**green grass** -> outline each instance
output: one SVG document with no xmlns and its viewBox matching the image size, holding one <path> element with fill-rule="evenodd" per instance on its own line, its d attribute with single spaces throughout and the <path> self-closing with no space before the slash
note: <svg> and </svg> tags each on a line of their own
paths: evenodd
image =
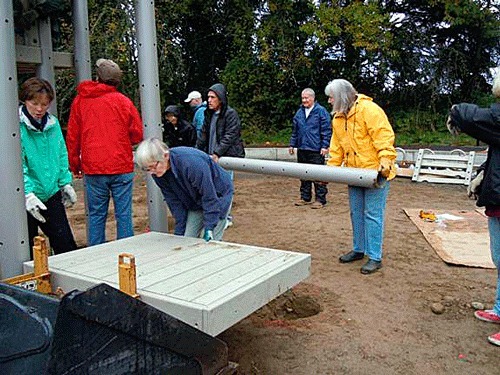
<svg viewBox="0 0 500 375">
<path fill-rule="evenodd" d="M 465 134 L 461 134 L 457 137 L 452 136 L 449 132 L 442 132 L 418 131 L 413 133 L 396 133 L 396 140 L 395 142 L 398 147 L 412 146 L 416 146 L 420 145 L 425 146 L 433 145 L 440 146 L 454 146 L 458 147 L 463 146 L 475 146 L 477 141 L 473 138 Z"/>
<path fill-rule="evenodd" d="M 476 146 L 476 140 L 462 133 L 457 137 L 452 136 L 448 131 L 425 131 L 417 130 L 412 132 L 396 132 L 396 139 L 395 143 L 397 147 L 418 146 L 429 146 L 433 145 L 444 146 Z M 259 131 L 259 129 L 244 129 L 242 133 L 243 138 L 246 147 L 288 147 L 292 129 L 288 129 L 272 133 Z"/>
</svg>

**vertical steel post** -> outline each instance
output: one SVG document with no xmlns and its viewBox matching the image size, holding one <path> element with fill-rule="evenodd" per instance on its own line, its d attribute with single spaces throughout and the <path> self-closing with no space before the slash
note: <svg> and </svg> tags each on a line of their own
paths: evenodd
<svg viewBox="0 0 500 375">
<path fill-rule="evenodd" d="M 89 36 L 88 15 L 88 0 L 72 0 L 72 18 L 74 33 L 74 61 L 76 73 L 77 83 L 79 83 L 84 80 L 91 80 L 92 75 Z"/>
<path fill-rule="evenodd" d="M 13 5 L 12 1 L 0 1 L 0 50 L 2 54 L 2 60 L 0 64 L 0 107 L 3 111 L 2 116 L 2 133 L 0 137 L 0 170 L 2 174 L 2 181 L 0 185 L 0 279 L 12 277 L 22 273 L 22 263 L 30 259 L 30 254 L 27 225 L 27 213 L 25 207 L 24 186 L 22 174 L 18 105 L 16 59 L 14 32 Z"/>
<path fill-rule="evenodd" d="M 89 37 L 88 14 L 88 0 L 73 0 L 72 5 L 72 18 L 74 33 L 74 61 L 76 73 L 77 84 L 85 80 L 91 80 L 92 75 Z M 88 207 L 87 197 L 84 188 L 83 191 L 83 195 L 85 211 L 86 237 L 87 243 L 89 238 Z"/>
<path fill-rule="evenodd" d="M 142 117 L 144 126 L 144 133 L 146 138 L 153 137 L 162 138 L 162 131 L 160 102 L 156 31 L 155 22 L 155 5 L 154 0 L 148 1 L 136 0 L 135 5 L 137 37 L 139 79 Z M 148 211 L 150 219 L 150 229 L 153 231 L 164 232 L 168 232 L 167 214 L 166 207 L 161 192 L 150 176 L 147 176 Z"/>
<path fill-rule="evenodd" d="M 50 83 L 54 89 L 56 95 L 50 106 L 49 112 L 57 117 L 57 94 L 55 86 L 55 81 L 54 66 L 52 45 L 51 26 L 50 18 L 46 18 L 37 20 L 41 53 L 41 64 L 37 68 L 37 76 L 50 82 Z"/>
</svg>

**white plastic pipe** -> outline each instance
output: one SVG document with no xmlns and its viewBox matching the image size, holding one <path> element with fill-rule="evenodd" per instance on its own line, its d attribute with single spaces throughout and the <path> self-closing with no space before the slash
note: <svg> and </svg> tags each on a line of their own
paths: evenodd
<svg viewBox="0 0 500 375">
<path fill-rule="evenodd" d="M 378 174 L 377 170 L 369 169 L 342 167 L 334 167 L 330 166 L 288 162 L 228 157 L 220 157 L 219 164 L 226 169 L 253 173 L 291 177 L 307 180 L 326 182 L 336 182 L 361 187 L 379 187 L 383 185 L 386 180 Z"/>
</svg>

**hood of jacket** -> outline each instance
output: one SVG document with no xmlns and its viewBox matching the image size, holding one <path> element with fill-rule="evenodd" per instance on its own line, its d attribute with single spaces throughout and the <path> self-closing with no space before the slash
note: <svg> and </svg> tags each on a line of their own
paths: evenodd
<svg viewBox="0 0 500 375">
<path fill-rule="evenodd" d="M 358 94 L 357 93 L 355 102 L 352 105 L 347 115 L 347 119 L 348 118 L 352 116 L 357 112 L 358 106 L 358 105 L 363 104 L 367 102 L 373 102 L 373 98 L 363 94 Z M 344 113 L 335 112 L 333 117 L 335 118 L 340 117 L 344 117 Z"/>
<path fill-rule="evenodd" d="M 31 122 L 29 118 L 23 113 L 22 109 L 22 105 L 18 107 L 19 118 L 20 122 L 25 123 L 28 128 L 29 129 L 33 131 L 39 131 Z M 56 124 L 56 119 L 54 115 L 48 114 L 48 118 L 43 131 L 45 131 L 52 127 Z"/>
<path fill-rule="evenodd" d="M 214 91 L 217 96 L 221 102 L 221 105 L 220 112 L 223 113 L 226 111 L 227 107 L 227 94 L 226 89 L 224 85 L 220 83 L 216 83 L 210 87 L 208 91 Z"/>
<path fill-rule="evenodd" d="M 175 117 L 179 118 L 181 113 L 180 110 L 180 108 L 176 105 L 169 105 L 165 108 L 164 113 L 165 116 L 168 113 L 172 113 Z"/>
<path fill-rule="evenodd" d="M 78 85 L 77 90 L 78 94 L 84 97 L 89 98 L 93 98 L 102 96 L 108 93 L 117 92 L 116 87 L 95 81 L 87 80 L 82 82 Z"/>
</svg>

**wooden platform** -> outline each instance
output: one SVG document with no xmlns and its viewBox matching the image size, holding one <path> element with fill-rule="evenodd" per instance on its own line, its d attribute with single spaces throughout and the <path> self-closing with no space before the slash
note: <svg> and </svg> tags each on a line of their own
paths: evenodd
<svg viewBox="0 0 500 375">
<path fill-rule="evenodd" d="M 162 233 L 152 232 L 128 238 L 49 257 L 49 269 L 52 275 L 53 288 L 61 287 L 66 293 L 75 289 L 84 290 L 93 285 L 104 282 L 118 289 L 118 255 L 123 252 L 134 254 L 137 270 L 137 281 L 138 293 L 143 301 L 213 336 L 219 334 L 303 280 L 310 276 L 311 256 L 306 254 L 217 241 L 206 242 L 199 239 L 175 236 Z M 33 268 L 33 262 L 26 262 L 24 266 L 27 273 Z"/>
</svg>

